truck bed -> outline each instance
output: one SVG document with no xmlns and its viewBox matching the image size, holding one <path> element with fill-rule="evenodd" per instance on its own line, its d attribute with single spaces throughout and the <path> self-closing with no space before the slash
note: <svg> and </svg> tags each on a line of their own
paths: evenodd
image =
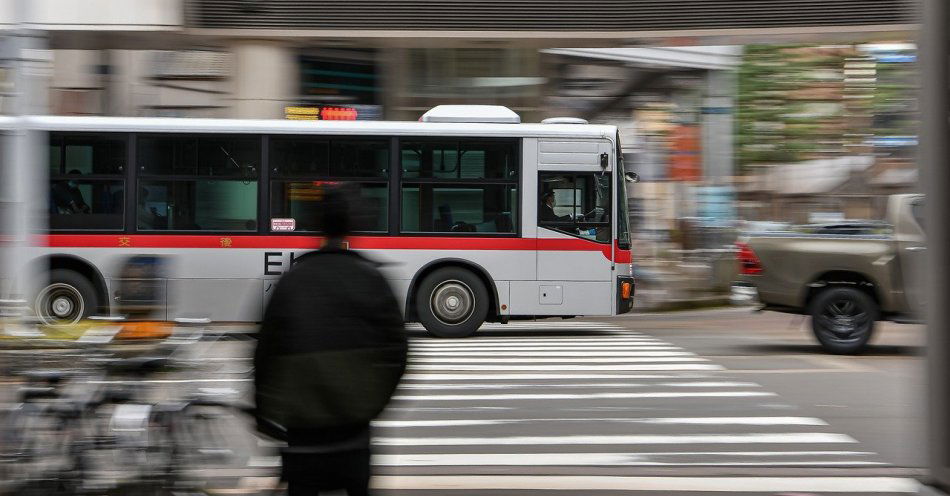
<svg viewBox="0 0 950 496">
<path fill-rule="evenodd" d="M 780 233 L 753 233 L 741 236 L 739 242 L 748 245 L 760 261 L 763 270 L 758 274 L 740 276 L 740 281 L 757 287 L 759 301 L 768 306 L 804 311 L 810 289 L 828 282 L 838 274 L 860 274 L 875 287 L 885 311 L 892 307 L 891 294 L 881 289 L 895 287 L 895 277 L 900 277 L 896 256 L 896 242 L 892 235 L 874 234 L 817 234 L 784 232 Z"/>
</svg>

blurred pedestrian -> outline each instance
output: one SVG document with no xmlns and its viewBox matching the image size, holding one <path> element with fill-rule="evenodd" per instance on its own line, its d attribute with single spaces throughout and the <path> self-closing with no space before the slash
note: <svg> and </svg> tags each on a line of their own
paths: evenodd
<svg viewBox="0 0 950 496">
<path fill-rule="evenodd" d="M 255 353 L 255 395 L 259 430 L 286 439 L 288 446 L 282 454 L 282 478 L 287 482 L 289 496 L 314 495 L 322 491 L 345 489 L 350 496 L 367 495 L 370 475 L 370 421 L 381 412 L 393 393 L 406 365 L 407 342 L 402 316 L 393 293 L 374 263 L 347 249 L 345 238 L 352 222 L 350 197 L 344 189 L 335 188 L 326 191 L 320 217 L 327 243 L 320 250 L 303 255 L 279 281 L 267 306 Z"/>
</svg>

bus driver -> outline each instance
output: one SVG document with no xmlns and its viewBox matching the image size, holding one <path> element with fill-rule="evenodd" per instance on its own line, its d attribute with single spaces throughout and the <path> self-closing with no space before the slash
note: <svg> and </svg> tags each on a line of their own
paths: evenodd
<svg viewBox="0 0 950 496">
<path fill-rule="evenodd" d="M 569 215 L 559 216 L 554 212 L 555 202 L 555 198 L 554 191 L 549 190 L 543 194 L 541 198 L 540 215 L 540 220 L 543 222 L 568 222 L 573 220 L 572 216 Z"/>
</svg>

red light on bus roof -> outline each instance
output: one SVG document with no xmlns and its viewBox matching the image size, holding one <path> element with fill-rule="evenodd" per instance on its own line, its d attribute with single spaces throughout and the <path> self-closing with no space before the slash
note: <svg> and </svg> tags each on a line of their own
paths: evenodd
<svg viewBox="0 0 950 496">
<path fill-rule="evenodd" d="M 329 106 L 325 107 L 289 106 L 285 108 L 285 118 L 293 120 L 358 120 L 359 110 L 353 107 L 339 107 Z"/>
<path fill-rule="evenodd" d="M 321 109 L 321 120 L 357 120 L 358 112 L 356 108 L 342 107 L 325 107 Z"/>
</svg>

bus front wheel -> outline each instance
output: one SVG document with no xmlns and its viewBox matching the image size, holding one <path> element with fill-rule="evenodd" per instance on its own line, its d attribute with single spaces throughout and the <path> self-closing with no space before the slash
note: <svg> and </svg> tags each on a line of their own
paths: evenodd
<svg viewBox="0 0 950 496">
<path fill-rule="evenodd" d="M 37 316 L 44 324 L 57 325 L 75 323 L 93 313 L 98 306 L 95 288 L 85 277 L 74 271 L 66 269 L 52 269 L 49 275 L 49 283 L 39 291 L 34 301 L 34 308 Z"/>
<path fill-rule="evenodd" d="M 461 268 L 447 267 L 435 271 L 423 279 L 416 296 L 416 310 L 420 321 L 429 333 L 437 337 L 450 338 L 468 337 L 475 333 L 487 317 L 489 304 L 488 291 L 481 279 L 470 271 Z"/>
</svg>

